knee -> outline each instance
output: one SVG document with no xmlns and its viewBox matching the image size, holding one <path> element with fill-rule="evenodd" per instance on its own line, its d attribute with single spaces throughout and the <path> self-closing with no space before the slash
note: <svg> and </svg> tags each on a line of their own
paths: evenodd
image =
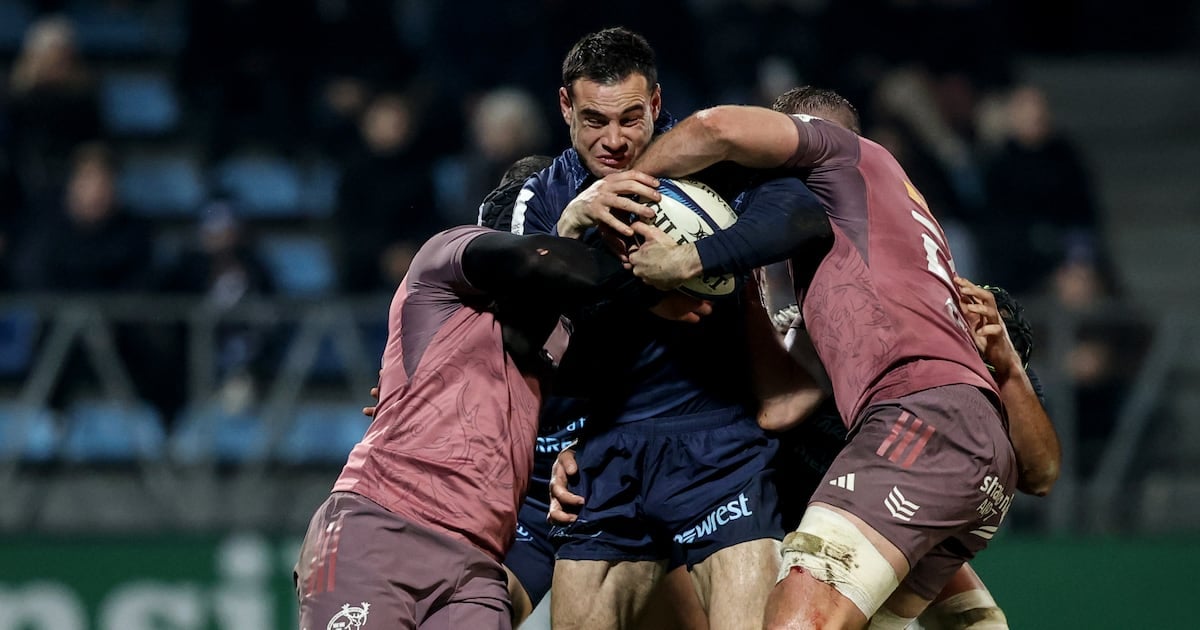
<svg viewBox="0 0 1200 630">
<path fill-rule="evenodd" d="M 955 595 L 932 606 L 921 618 L 922 625 L 939 630 L 1008 630 L 1009 626 L 1004 612 L 996 603 L 988 591 L 983 589 L 973 589 Z"/>
</svg>

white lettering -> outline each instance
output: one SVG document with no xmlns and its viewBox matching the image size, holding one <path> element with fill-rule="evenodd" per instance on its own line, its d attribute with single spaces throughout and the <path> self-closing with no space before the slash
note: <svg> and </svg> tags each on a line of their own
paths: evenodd
<svg viewBox="0 0 1200 630">
<path fill-rule="evenodd" d="M 100 610 L 101 630 L 149 630 L 166 627 L 176 630 L 201 630 L 206 619 L 202 603 L 202 596 L 197 587 L 191 584 L 176 586 L 161 582 L 140 581 L 123 584 L 115 589 L 105 600 Z"/>
<path fill-rule="evenodd" d="M 86 630 L 87 624 L 84 607 L 76 593 L 58 584 L 42 582 L 34 582 L 12 589 L 0 589 L 0 630 Z"/>
</svg>

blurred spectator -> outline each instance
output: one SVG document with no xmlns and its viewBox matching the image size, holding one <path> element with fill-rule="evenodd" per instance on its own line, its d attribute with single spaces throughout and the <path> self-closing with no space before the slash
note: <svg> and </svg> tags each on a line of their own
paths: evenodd
<svg viewBox="0 0 1200 630">
<path fill-rule="evenodd" d="M 145 289 L 151 254 L 150 234 L 146 225 L 122 211 L 117 197 L 115 164 L 107 148 L 99 144 L 85 144 L 76 151 L 64 194 L 59 195 L 32 220 L 31 236 L 22 243 L 19 265 L 18 286 L 23 289 L 45 291 L 125 291 Z"/>
<path fill-rule="evenodd" d="M 342 289 L 349 292 L 392 291 L 403 277 L 416 247 L 441 227 L 435 212 L 433 188 L 428 157 L 413 150 L 412 139 L 418 123 L 410 106 L 404 97 L 396 93 L 382 93 L 371 102 L 359 122 L 367 152 L 343 172 L 334 219 L 334 233 Z"/>
<path fill-rule="evenodd" d="M 973 113 L 974 105 L 973 87 L 956 75 L 937 76 L 916 66 L 891 71 L 879 85 L 875 100 L 872 104 L 874 124 L 866 134 L 890 150 L 924 196 L 950 241 L 958 273 L 967 277 L 979 277 L 979 217 L 983 200 L 981 168 L 974 145 Z"/>
<path fill-rule="evenodd" d="M 467 222 L 479 204 L 516 160 L 528 155 L 545 152 L 548 139 L 547 125 L 534 99 L 526 92 L 517 88 L 505 87 L 488 92 L 477 103 L 471 117 L 472 148 L 462 159 L 466 172 L 466 182 L 460 207 L 443 209 Z"/>
<path fill-rule="evenodd" d="M 26 191 L 32 194 L 42 194 L 61 183 L 72 150 L 82 142 L 99 138 L 101 127 L 97 87 L 91 73 L 78 54 L 74 29 L 66 18 L 55 16 L 40 19 L 29 28 L 9 79 L 10 95 L 9 111 L 13 148 L 12 157 Z"/>
<path fill-rule="evenodd" d="M 1148 344 L 1148 329 L 1137 317 L 1121 316 L 1128 311 L 1118 307 L 1120 295 L 1118 283 L 1114 273 L 1092 239 L 1078 235 L 1068 240 L 1062 262 L 1051 272 L 1050 295 L 1055 307 L 1077 322 L 1078 327 L 1065 356 L 1058 357 L 1059 367 L 1071 383 L 1077 419 L 1080 473 L 1086 477 L 1091 475 L 1109 440 L 1119 413 Z"/>
<path fill-rule="evenodd" d="M 989 205 L 988 242 L 995 246 L 986 259 L 997 264 L 985 275 L 1017 293 L 1032 290 L 1065 256 L 1068 239 L 1078 236 L 1098 245 L 1099 220 L 1089 174 L 1075 147 L 1055 128 L 1045 95 L 1037 87 L 1021 86 L 1011 91 L 1006 104 L 1007 135 L 1002 147 L 988 163 L 986 174 Z"/>
<path fill-rule="evenodd" d="M 116 192 L 116 167 L 108 150 L 103 144 L 84 144 L 75 152 L 65 191 L 35 217 L 30 237 L 23 240 L 16 280 L 18 287 L 25 290 L 91 293 L 140 291 L 148 288 L 152 246 L 150 233 L 145 224 L 122 211 Z M 169 412 L 180 399 L 178 385 L 170 376 L 173 370 L 163 366 L 179 361 L 175 355 L 166 354 L 168 337 L 162 327 L 135 322 L 116 326 L 113 331 L 119 356 L 124 363 L 139 395 Z M 94 388 L 97 366 L 85 360 L 78 345 L 66 361 L 51 403 L 64 406 L 74 395 Z"/>
<path fill-rule="evenodd" d="M 156 284 L 158 290 L 166 293 L 198 295 L 215 311 L 224 311 L 242 303 L 248 298 L 269 296 L 275 292 L 270 272 L 256 252 L 254 240 L 234 214 L 234 209 L 225 201 L 214 201 L 206 207 L 196 233 L 196 239 L 164 272 Z M 228 320 L 218 327 L 214 335 L 218 391 L 225 395 L 233 392 L 252 397 L 265 374 L 275 344 L 269 327 Z M 175 408 L 183 403 L 186 373 L 181 362 L 164 362 L 164 367 L 175 368 L 172 380 L 177 398 L 162 406 Z M 168 356 L 185 356 L 186 336 L 183 325 L 173 337 L 173 351 Z"/>
</svg>

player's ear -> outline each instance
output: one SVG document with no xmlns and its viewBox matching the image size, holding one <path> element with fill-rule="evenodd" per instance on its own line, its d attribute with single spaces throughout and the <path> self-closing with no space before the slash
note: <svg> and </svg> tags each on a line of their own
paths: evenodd
<svg viewBox="0 0 1200 630">
<path fill-rule="evenodd" d="M 559 98 L 560 110 L 564 121 L 570 126 L 572 119 L 572 111 L 573 107 L 571 99 L 571 95 L 568 87 L 560 87 L 559 92 Z"/>
<path fill-rule="evenodd" d="M 661 110 L 661 89 L 659 84 L 656 84 L 653 89 L 650 106 L 651 117 L 652 121 L 657 119 Z"/>
</svg>

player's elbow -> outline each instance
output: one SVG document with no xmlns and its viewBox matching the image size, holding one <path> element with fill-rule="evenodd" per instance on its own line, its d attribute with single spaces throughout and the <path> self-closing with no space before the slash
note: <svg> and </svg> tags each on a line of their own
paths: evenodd
<svg viewBox="0 0 1200 630">
<path fill-rule="evenodd" d="M 1018 483 L 1018 489 L 1025 493 L 1040 497 L 1049 495 L 1060 475 L 1060 464 L 1056 461 L 1048 461 L 1039 466 L 1023 470 Z"/>
<path fill-rule="evenodd" d="M 736 122 L 732 118 L 732 112 L 727 106 L 718 106 L 699 111 L 693 117 L 708 145 L 716 150 L 718 155 L 718 161 L 729 159 L 735 145 Z"/>
</svg>

